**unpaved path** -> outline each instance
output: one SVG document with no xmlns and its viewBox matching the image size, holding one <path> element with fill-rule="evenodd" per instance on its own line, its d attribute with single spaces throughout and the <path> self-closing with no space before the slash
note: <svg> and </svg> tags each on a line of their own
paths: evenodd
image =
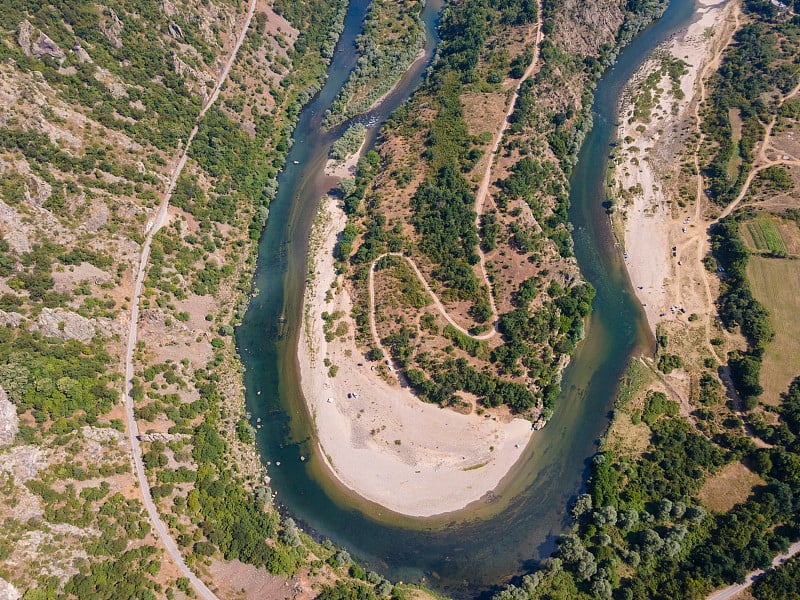
<svg viewBox="0 0 800 600">
<path fill-rule="evenodd" d="M 748 588 L 766 572 L 759 569 L 748 574 L 744 583 L 735 584 L 711 594 L 707 598 L 707 600 L 730 600 L 734 598 L 741 592 Z M 775 557 L 772 562 L 772 568 L 778 567 L 782 564 L 789 558 L 800 552 L 800 542 L 797 542 L 790 546 L 786 553 L 780 554 Z"/>
<path fill-rule="evenodd" d="M 378 261 L 387 256 L 396 256 L 402 258 L 409 264 L 427 292 L 431 297 L 437 309 L 449 324 L 462 333 L 475 340 L 487 340 L 497 334 L 497 324 L 499 317 L 493 291 L 485 266 L 485 255 L 479 244 L 478 251 L 480 268 L 484 282 L 487 287 L 492 314 L 492 328 L 486 333 L 474 335 L 454 320 L 449 314 L 438 296 L 433 290 L 416 264 L 411 258 L 400 253 L 392 252 L 383 254 L 374 260 L 370 268 L 368 285 L 369 291 L 369 322 L 374 344 L 386 358 L 390 356 L 382 346 L 377 330 L 375 316 L 376 311 L 374 281 L 374 274 Z M 538 3 L 538 17 L 534 39 L 534 53 L 531 61 L 515 88 L 494 140 L 481 183 L 476 194 L 475 205 L 476 218 L 475 227 L 479 228 L 484 204 L 492 178 L 492 173 L 495 159 L 509 124 L 509 119 L 515 108 L 521 87 L 524 83 L 538 69 L 539 50 L 543 37 L 541 22 L 541 0 Z"/>
<path fill-rule="evenodd" d="M 522 85 L 538 68 L 539 53 L 543 35 L 541 24 L 541 1 L 538 1 L 538 16 L 534 44 L 534 53 L 531 62 L 514 90 L 499 128 L 495 136 L 481 183 L 476 194 L 475 206 L 476 218 L 476 228 L 480 228 L 480 220 L 483 213 L 483 207 L 491 182 L 494 163 L 505 133 L 510 123 L 509 119 L 514 111 Z M 479 244 L 478 249 L 480 269 L 489 293 L 490 306 L 492 310 L 493 322 L 497 321 L 498 313 L 492 288 L 485 266 L 485 254 Z"/>
<path fill-rule="evenodd" d="M 217 596 L 198 578 L 186 564 L 158 510 L 152 498 L 142 459 L 142 454 L 138 436 L 138 428 L 134 414 L 134 404 L 132 394 L 132 381 L 134 376 L 133 357 L 137 339 L 137 330 L 139 310 L 139 301 L 147 269 L 152 240 L 154 236 L 164 224 L 170 199 L 178 179 L 187 161 L 191 144 L 198 131 L 199 122 L 216 100 L 233 64 L 245 37 L 255 11 L 257 0 L 250 0 L 249 6 L 245 21 L 228 60 L 218 77 L 213 91 L 206 101 L 188 138 L 178 161 L 173 169 L 167 190 L 154 219 L 147 224 L 146 237 L 142 245 L 139 264 L 136 276 L 134 290 L 131 301 L 131 311 L 127 344 L 125 352 L 125 382 L 122 399 L 125 406 L 132 459 L 142 496 L 153 530 L 162 542 L 167 552 L 184 577 L 188 578 L 198 596 L 207 600 L 217 600 Z"/>
</svg>

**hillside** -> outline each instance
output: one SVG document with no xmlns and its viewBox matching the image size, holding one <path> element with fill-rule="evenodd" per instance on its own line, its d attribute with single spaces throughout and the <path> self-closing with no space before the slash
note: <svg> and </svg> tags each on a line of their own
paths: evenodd
<svg viewBox="0 0 800 600">
<path fill-rule="evenodd" d="M 98 4 L 22 2 L 0 8 L 0 106 L 0 263 L 0 355 L 0 407 L 2 411 L 0 573 L 5 596 L 172 597 L 196 592 L 204 597 L 229 597 L 241 591 L 279 596 L 290 577 L 297 597 L 313 597 L 312 581 L 346 572 L 350 559 L 329 546 L 315 544 L 272 507 L 269 480 L 253 450 L 231 332 L 245 308 L 255 251 L 299 109 L 317 89 L 341 27 L 345 6 L 339 2 L 213 2 L 141 0 Z M 132 471 L 123 390 L 130 390 L 150 495 L 179 550 L 165 552 Z M 133 336 L 132 381 L 125 384 L 124 365 L 134 303 L 138 308 L 138 335 Z M 147 268 L 139 297 L 135 284 L 140 264 Z M 312 558 L 330 562 L 309 575 Z M 203 590 L 194 572 L 214 591 Z"/>
</svg>

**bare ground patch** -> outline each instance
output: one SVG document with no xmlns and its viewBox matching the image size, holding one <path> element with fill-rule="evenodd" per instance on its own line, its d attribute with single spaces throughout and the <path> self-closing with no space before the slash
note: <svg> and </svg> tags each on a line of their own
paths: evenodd
<svg viewBox="0 0 800 600">
<path fill-rule="evenodd" d="M 708 479 L 699 492 L 699 497 L 705 506 L 715 511 L 726 512 L 737 504 L 745 501 L 749 496 L 754 486 L 766 483 L 757 474 L 751 471 L 741 463 L 736 462 L 728 465 L 718 473 Z"/>
</svg>

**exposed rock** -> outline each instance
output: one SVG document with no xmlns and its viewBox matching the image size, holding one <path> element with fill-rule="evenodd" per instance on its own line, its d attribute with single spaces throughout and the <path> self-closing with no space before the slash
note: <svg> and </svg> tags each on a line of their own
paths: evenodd
<svg viewBox="0 0 800 600">
<path fill-rule="evenodd" d="M 0 447 L 7 446 L 13 444 L 14 439 L 19 430 L 19 422 L 15 405 L 9 400 L 4 389 L 0 386 Z"/>
<path fill-rule="evenodd" d="M 15 483 L 22 484 L 36 477 L 39 471 L 47 466 L 46 456 L 40 448 L 32 446 L 20 446 L 11 449 L 3 454 L 0 463 L 0 472 L 8 472 L 13 474 Z"/>
<path fill-rule="evenodd" d="M 181 29 L 178 25 L 174 23 L 170 23 L 168 27 L 169 34 L 174 37 L 183 39 L 184 35 Z"/>
<path fill-rule="evenodd" d="M 110 212 L 108 207 L 104 201 L 94 201 L 91 206 L 90 210 L 87 211 L 87 216 L 84 225 L 87 230 L 94 233 L 106 226 L 110 217 Z"/>
<path fill-rule="evenodd" d="M 95 79 L 105 85 L 111 95 L 116 99 L 120 98 L 127 95 L 127 87 L 123 81 L 105 69 L 101 68 L 97 68 L 94 73 Z"/>
<path fill-rule="evenodd" d="M 73 52 L 75 52 L 78 58 L 79 62 L 84 63 L 94 63 L 91 57 L 85 49 L 83 49 L 81 45 L 76 41 L 73 46 Z"/>
<path fill-rule="evenodd" d="M 144 433 L 139 436 L 140 441 L 145 442 L 152 442 L 159 441 L 165 443 L 192 438 L 189 434 L 177 433 L 171 434 L 154 432 L 156 433 Z"/>
<path fill-rule="evenodd" d="M 116 429 L 85 426 L 81 428 L 81 432 L 86 441 L 86 447 L 85 451 L 88 460 L 92 462 L 108 462 L 111 457 L 110 448 L 125 446 L 126 435 Z"/>
<path fill-rule="evenodd" d="M 12 252 L 19 256 L 30 251 L 30 241 L 20 225 L 20 219 L 16 210 L 0 200 L 0 220 L 2 236 L 9 245 Z"/>
<path fill-rule="evenodd" d="M 123 28 L 123 24 L 113 9 L 108 8 L 108 18 L 101 22 L 99 27 L 102 34 L 118 49 L 122 47 L 121 33 Z"/>
<path fill-rule="evenodd" d="M 174 51 L 172 54 L 173 68 L 177 76 L 184 76 L 187 71 L 191 72 L 191 70 L 178 56 Z"/>
<path fill-rule="evenodd" d="M 81 428 L 81 434 L 88 440 L 105 444 L 120 444 L 124 443 L 125 439 L 124 433 L 109 427 L 103 427 L 85 426 Z"/>
<path fill-rule="evenodd" d="M 7 312 L 0 310 L 0 325 L 6 326 L 10 326 L 14 328 L 18 327 L 24 319 L 23 315 L 13 312 Z"/>
<path fill-rule="evenodd" d="M 71 266 L 63 270 L 56 269 L 52 274 L 54 281 L 54 291 L 62 293 L 71 293 L 77 285 L 85 282 L 90 284 L 101 285 L 108 282 L 113 281 L 113 277 L 107 272 L 87 262 L 84 262 L 78 265 Z"/>
<path fill-rule="evenodd" d="M 31 48 L 31 54 L 36 57 L 39 58 L 46 55 L 51 57 L 60 62 L 61 62 L 66 58 L 66 54 L 58 46 L 52 39 L 42 32 L 41 32 Z"/>
<path fill-rule="evenodd" d="M 21 598 L 21 594 L 17 589 L 17 588 L 8 582 L 1 578 L 0 579 L 0 600 L 17 600 Z"/>
<path fill-rule="evenodd" d="M 63 582 L 76 573 L 81 559 L 85 560 L 89 557 L 83 548 L 88 542 L 87 538 L 97 536 L 100 532 L 91 528 L 82 529 L 65 523 L 48 523 L 46 528 L 24 532 L 17 541 L 14 554 L 7 561 L 12 571 L 15 565 L 21 566 L 32 561 L 40 561 L 39 576 L 47 576 L 54 577 Z M 52 553 L 52 546 L 64 548 L 65 542 L 72 547 L 68 553 Z M 42 556 L 47 556 L 47 560 L 41 561 Z"/>
<path fill-rule="evenodd" d="M 33 34 L 33 27 L 29 21 L 23 20 L 19 26 L 18 43 L 26 56 L 31 56 L 31 41 Z"/>
<path fill-rule="evenodd" d="M 25 192 L 26 200 L 31 204 L 37 207 L 41 208 L 43 204 L 50 196 L 52 192 L 52 186 L 45 181 L 34 176 L 31 176 L 32 180 L 36 187 L 35 192 L 32 193 L 28 185 L 25 185 Z"/>
<path fill-rule="evenodd" d="M 176 9 L 173 3 L 169 0 L 162 0 L 162 10 L 166 16 L 170 17 L 176 14 Z"/>
<path fill-rule="evenodd" d="M 109 337 L 120 331 L 120 325 L 109 319 L 89 319 L 73 312 L 61 309 L 54 309 L 44 308 L 31 329 L 38 332 L 47 337 L 56 337 L 62 340 L 74 339 L 85 342 L 89 341 L 96 335 Z"/>
</svg>

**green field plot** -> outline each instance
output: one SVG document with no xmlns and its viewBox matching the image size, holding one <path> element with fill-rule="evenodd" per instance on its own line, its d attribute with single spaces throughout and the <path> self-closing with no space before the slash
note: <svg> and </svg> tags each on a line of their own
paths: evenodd
<svg viewBox="0 0 800 600">
<path fill-rule="evenodd" d="M 747 273 L 755 298 L 769 311 L 775 335 L 774 339 L 767 345 L 761 371 L 761 384 L 765 390 L 760 400 L 768 404 L 775 405 L 779 403 L 780 393 L 785 392 L 792 379 L 800 373 L 800 321 L 797 317 L 800 312 L 800 260 L 792 259 L 779 259 L 756 256 L 751 256 L 747 268 Z"/>
<path fill-rule="evenodd" d="M 775 218 L 769 217 L 760 217 L 754 220 L 748 221 L 744 224 L 742 233 L 745 240 L 751 248 L 753 250 L 770 254 L 774 256 L 788 256 L 787 246 L 779 228 L 780 223 Z"/>
</svg>

